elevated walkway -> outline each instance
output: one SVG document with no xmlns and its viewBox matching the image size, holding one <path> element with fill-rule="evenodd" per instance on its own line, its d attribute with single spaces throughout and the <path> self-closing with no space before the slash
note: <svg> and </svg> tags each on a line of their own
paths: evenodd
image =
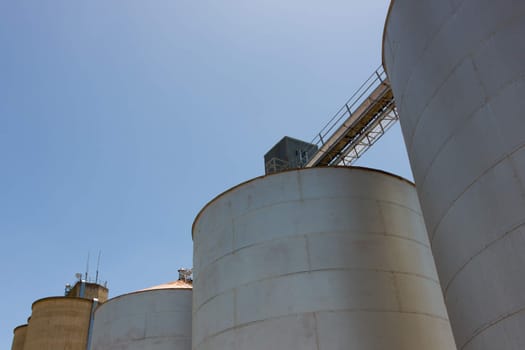
<svg viewBox="0 0 525 350">
<path fill-rule="evenodd" d="M 309 160 L 304 167 L 328 166 L 333 165 L 351 165 L 383 135 L 398 119 L 393 94 L 389 82 L 382 66 L 380 66 L 351 97 L 311 142 L 318 147 L 317 151 Z"/>
</svg>

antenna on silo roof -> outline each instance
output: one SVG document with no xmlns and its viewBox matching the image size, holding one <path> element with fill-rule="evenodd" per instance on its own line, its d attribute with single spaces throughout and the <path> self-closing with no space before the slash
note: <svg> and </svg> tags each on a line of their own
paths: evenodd
<svg viewBox="0 0 525 350">
<path fill-rule="evenodd" d="M 100 249 L 99 252 L 97 262 L 96 274 L 95 283 L 98 283 L 99 267 L 100 263 L 101 251 Z"/>
<path fill-rule="evenodd" d="M 90 258 L 90 252 L 88 251 L 86 266 L 85 279 L 87 282 L 88 278 L 89 262 Z"/>
</svg>

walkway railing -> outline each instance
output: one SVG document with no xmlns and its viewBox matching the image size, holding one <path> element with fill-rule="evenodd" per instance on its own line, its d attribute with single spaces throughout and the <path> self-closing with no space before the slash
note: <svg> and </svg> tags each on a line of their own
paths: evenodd
<svg viewBox="0 0 525 350">
<path fill-rule="evenodd" d="M 322 129 L 311 142 L 319 148 L 304 167 L 309 167 L 333 165 L 350 165 L 363 155 L 398 119 L 392 91 L 386 73 L 381 65 L 360 87 Z"/>
</svg>

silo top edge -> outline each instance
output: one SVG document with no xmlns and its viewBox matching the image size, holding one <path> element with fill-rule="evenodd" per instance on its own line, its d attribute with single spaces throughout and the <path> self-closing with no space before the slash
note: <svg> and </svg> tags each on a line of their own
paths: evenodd
<svg viewBox="0 0 525 350">
<path fill-rule="evenodd" d="M 196 223 L 199 219 L 203 212 L 211 205 L 221 198 L 229 193 L 234 191 L 239 188 L 257 180 L 274 176 L 278 176 L 284 173 L 304 171 L 309 171 L 315 169 L 342 169 L 353 170 L 368 171 L 380 173 L 393 177 L 405 182 L 415 188 L 415 184 L 409 180 L 405 178 L 400 176 L 383 170 L 365 167 L 357 166 L 320 166 L 313 168 L 305 168 L 291 169 L 287 170 L 277 173 L 266 175 L 259 176 L 249 180 L 243 182 L 237 185 L 232 187 L 221 193 L 216 196 L 211 200 L 199 211 L 194 220 L 192 224 L 192 240 Z"/>
<path fill-rule="evenodd" d="M 105 305 L 110 304 L 114 301 L 131 296 L 140 294 L 157 292 L 166 291 L 191 291 L 194 289 L 191 287 L 181 287 L 173 288 L 166 287 L 168 288 L 147 289 L 140 290 L 127 293 L 119 295 L 107 300 L 107 301 L 102 304 Z"/>
<path fill-rule="evenodd" d="M 13 329 L 13 333 L 14 333 L 18 330 L 20 329 L 28 326 L 28 324 L 22 324 L 24 325 L 20 325 L 16 327 Z"/>
<path fill-rule="evenodd" d="M 182 280 L 178 279 L 180 280 L 173 281 L 150 287 L 139 290 L 136 292 L 147 291 L 156 290 L 177 289 L 193 289 L 193 287 L 192 283 L 187 281 Z"/>
<path fill-rule="evenodd" d="M 391 0 L 389 6 L 385 20 L 384 29 L 383 27 L 382 44 L 382 64 L 388 77 L 388 73 L 386 69 L 385 62 L 385 52 L 386 36 L 386 32 L 392 10 L 395 0 Z"/>
<path fill-rule="evenodd" d="M 70 302 L 77 301 L 81 302 L 92 303 L 92 301 L 93 300 L 84 298 L 76 297 L 57 296 L 53 296 L 51 297 L 47 297 L 39 299 L 33 302 L 31 308 L 33 309 L 36 304 L 42 303 L 47 301 L 58 300 Z"/>
</svg>

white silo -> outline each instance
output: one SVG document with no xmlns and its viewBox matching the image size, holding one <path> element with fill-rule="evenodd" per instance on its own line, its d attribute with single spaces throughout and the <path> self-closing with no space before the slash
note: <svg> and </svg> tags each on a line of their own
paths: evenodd
<svg viewBox="0 0 525 350">
<path fill-rule="evenodd" d="M 164 284 L 113 298 L 101 305 L 95 312 L 93 331 L 90 350 L 110 350 L 114 349 L 125 350 L 191 350 L 191 318 L 192 284 L 182 280 Z"/>
<path fill-rule="evenodd" d="M 383 48 L 383 61 L 392 86 L 403 132 L 450 318 L 458 349 L 468 350 L 525 349 L 525 225 L 525 39 L 525 1 L 519 0 L 397 0 L 392 2 L 385 29 Z"/>
<path fill-rule="evenodd" d="M 290 171 L 255 179 L 233 188 L 211 201 L 196 218 L 193 229 L 194 253 L 193 350 L 262 350 L 272 349 L 333 350 L 338 349 L 451 350 L 455 348 L 414 186 L 404 179 L 382 172 L 361 168 L 340 168 L 330 167 Z"/>
</svg>

